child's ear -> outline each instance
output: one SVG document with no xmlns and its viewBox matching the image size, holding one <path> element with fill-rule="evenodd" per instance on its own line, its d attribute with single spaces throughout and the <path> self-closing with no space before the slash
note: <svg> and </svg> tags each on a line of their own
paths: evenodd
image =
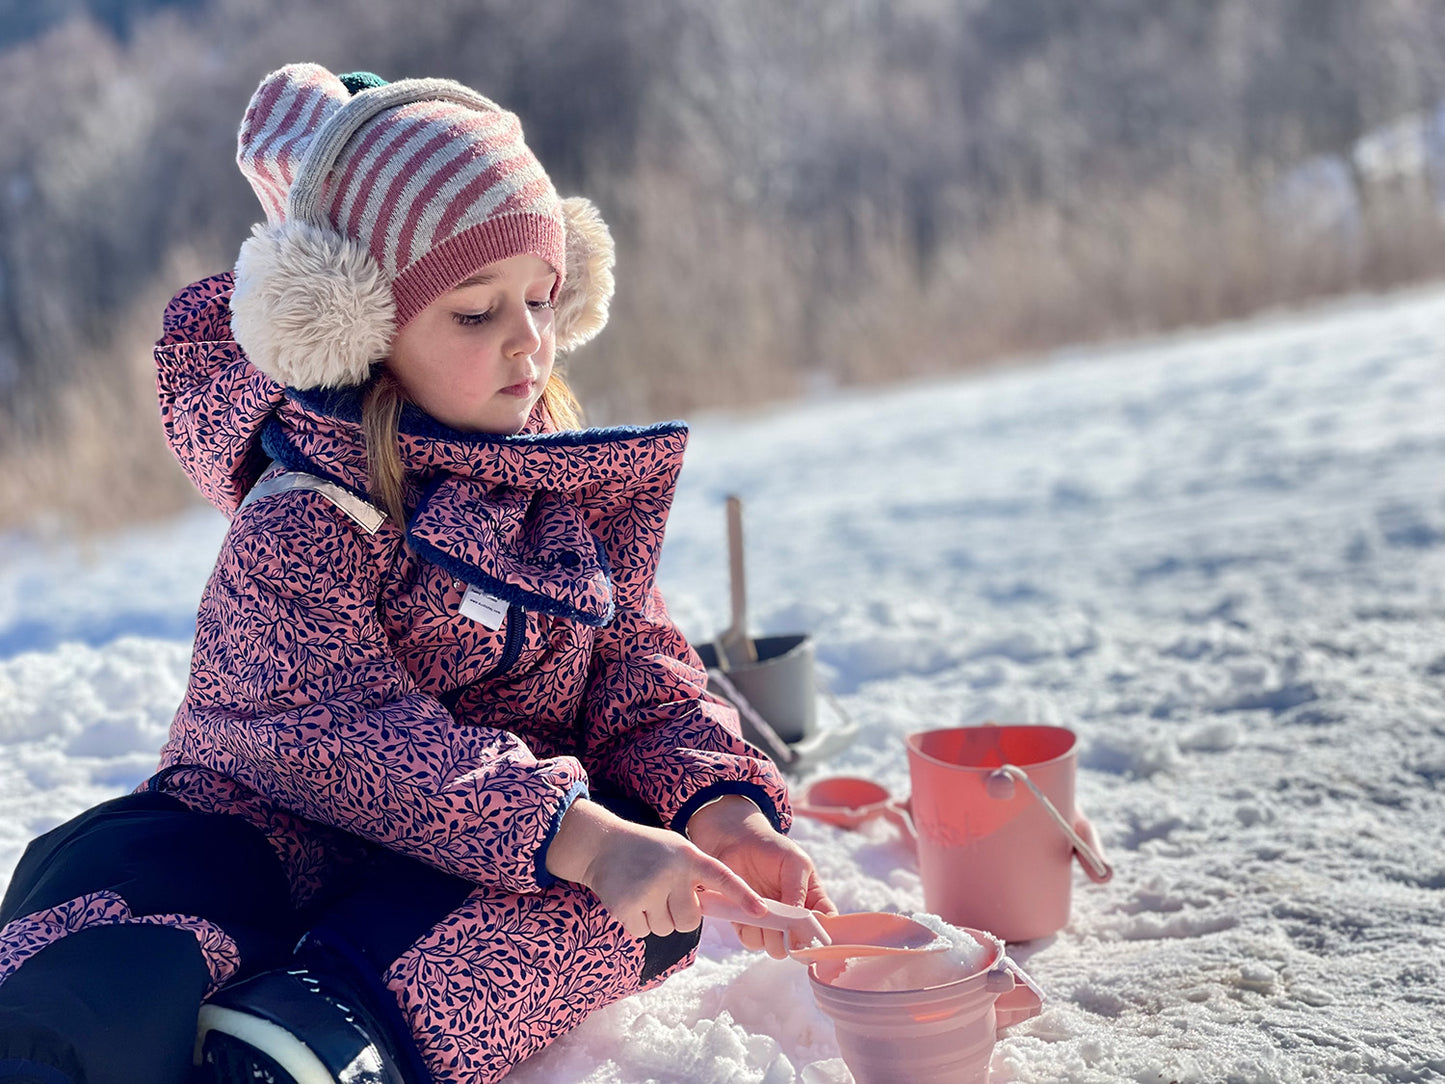
<svg viewBox="0 0 1445 1084">
<path fill-rule="evenodd" d="M 613 272 L 615 258 L 614 243 L 608 228 L 593 204 L 585 198 L 575 197 L 562 200 L 566 239 L 566 263 L 564 281 L 556 300 L 556 344 L 559 352 L 571 351 L 593 338 L 607 323 L 609 306 L 615 287 Z"/>
</svg>

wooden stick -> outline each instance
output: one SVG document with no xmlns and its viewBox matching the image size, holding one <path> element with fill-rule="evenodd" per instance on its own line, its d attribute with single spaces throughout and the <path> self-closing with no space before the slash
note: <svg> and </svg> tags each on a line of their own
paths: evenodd
<svg viewBox="0 0 1445 1084">
<path fill-rule="evenodd" d="M 755 663 L 757 659 L 756 647 L 747 630 L 746 583 L 741 499 L 735 495 L 729 495 L 726 500 L 731 600 L 731 625 L 721 638 L 731 663 Z"/>
</svg>

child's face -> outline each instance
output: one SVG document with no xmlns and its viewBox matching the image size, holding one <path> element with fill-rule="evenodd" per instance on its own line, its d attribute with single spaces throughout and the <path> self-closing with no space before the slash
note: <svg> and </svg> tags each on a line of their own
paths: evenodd
<svg viewBox="0 0 1445 1084">
<path fill-rule="evenodd" d="M 553 367 L 555 347 L 554 311 L 549 301 L 557 275 L 548 263 L 535 255 L 522 254 L 489 264 L 465 283 L 432 302 L 397 334 L 387 366 L 412 402 L 441 423 L 462 431 L 507 434 L 520 431 L 546 384 Z"/>
</svg>

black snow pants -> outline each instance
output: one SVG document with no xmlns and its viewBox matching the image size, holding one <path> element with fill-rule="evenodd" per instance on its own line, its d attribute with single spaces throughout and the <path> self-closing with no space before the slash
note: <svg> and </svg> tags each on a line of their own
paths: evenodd
<svg viewBox="0 0 1445 1084">
<path fill-rule="evenodd" d="M 241 957 L 233 981 L 273 967 L 294 965 L 293 949 L 304 932 L 325 928 L 329 944 L 359 945 L 352 958 L 364 958 L 371 937 L 383 952 L 420 934 L 468 893 L 468 883 L 411 862 L 403 877 L 386 876 L 370 887 L 363 880 L 330 912 L 299 913 L 292 904 L 282 863 L 260 830 L 238 816 L 197 812 L 167 794 L 141 792 L 107 801 L 33 841 L 22 857 L 0 907 L 0 925 L 97 893 L 118 895 L 133 917 L 180 914 L 202 918 L 225 931 Z M 0 1084 L 31 1079 L 49 1084 L 184 1084 L 190 1078 L 198 1011 L 212 979 L 195 934 L 186 928 L 133 922 L 80 929 L 45 945 L 0 984 Z M 388 893 L 387 922 L 346 930 L 347 915 L 367 915 L 366 895 Z M 405 861 L 378 851 L 380 862 Z"/>
<path fill-rule="evenodd" d="M 218 927 L 234 943 L 240 963 L 228 982 L 283 965 L 323 966 L 343 976 L 393 1026 L 385 1041 L 400 1055 L 414 1084 L 431 1080 L 394 999 L 380 979 L 385 967 L 468 896 L 472 883 L 376 847 L 354 872 L 302 911 L 294 907 L 282 861 L 261 830 L 240 816 L 195 811 L 171 795 L 144 790 L 103 803 L 34 840 L 23 855 L 0 905 L 0 926 L 98 896 L 127 908 L 130 922 L 87 926 L 45 942 L 0 982 L 0 1084 L 186 1084 L 191 1073 L 198 1012 L 213 980 L 194 931 L 174 925 L 145 923 L 146 916 L 192 916 Z M 697 945 L 701 930 L 645 939 L 644 981 L 676 965 Z M 595 798 L 626 819 L 661 826 L 651 808 L 605 792 Z"/>
</svg>

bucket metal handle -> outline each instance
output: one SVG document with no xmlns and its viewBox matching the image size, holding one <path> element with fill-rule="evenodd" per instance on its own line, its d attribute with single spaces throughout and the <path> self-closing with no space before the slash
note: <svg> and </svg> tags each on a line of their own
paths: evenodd
<svg viewBox="0 0 1445 1084">
<path fill-rule="evenodd" d="M 1113 867 L 1105 860 L 1096 838 L 1087 842 L 1077 829 L 1066 820 L 1047 796 L 1040 790 L 1023 769 L 1011 764 L 1005 764 L 990 773 L 986 781 L 986 788 L 991 798 L 1006 799 L 1012 797 L 1014 781 L 1022 782 L 1030 791 L 1069 840 L 1087 875 L 1097 883 L 1106 883 L 1113 877 Z"/>
<path fill-rule="evenodd" d="M 707 668 L 709 684 L 717 689 L 733 705 L 753 733 L 743 735 L 764 747 L 769 757 L 786 770 L 799 770 L 812 764 L 814 758 L 822 759 L 843 748 L 856 737 L 860 726 L 847 712 L 837 698 L 822 684 L 815 681 L 814 691 L 823 697 L 841 721 L 841 725 L 831 731 L 823 732 L 803 741 L 796 747 L 789 744 L 756 709 L 729 678 L 726 666 Z M 725 659 L 724 650 L 719 640 L 713 643 L 720 660 Z M 911 822 L 901 826 L 912 833 Z"/>
<path fill-rule="evenodd" d="M 758 741 L 767 747 L 766 751 L 771 758 L 783 766 L 791 766 L 797 759 L 797 755 L 787 743 L 759 713 L 726 675 L 723 668 L 711 668 L 707 671 L 709 681 L 717 686 L 756 733 Z M 724 658 L 720 641 L 715 643 L 720 659 Z"/>
</svg>

